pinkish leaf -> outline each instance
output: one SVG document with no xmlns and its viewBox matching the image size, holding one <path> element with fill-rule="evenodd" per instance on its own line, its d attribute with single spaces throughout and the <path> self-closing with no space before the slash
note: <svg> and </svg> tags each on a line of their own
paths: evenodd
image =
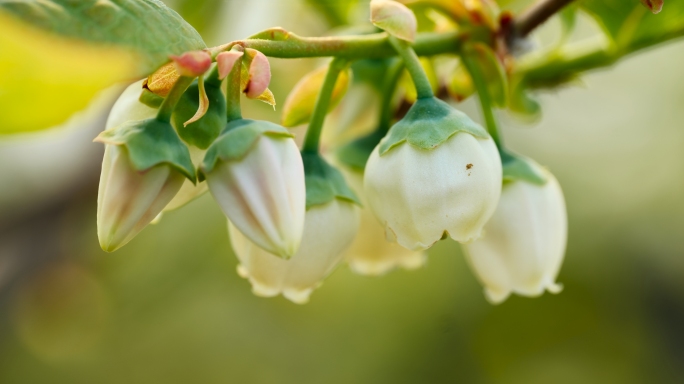
<svg viewBox="0 0 684 384">
<path fill-rule="evenodd" d="M 216 59 L 218 67 L 219 75 L 219 79 L 222 80 L 227 77 L 232 70 L 237 60 L 244 55 L 244 52 L 236 51 L 230 50 L 232 51 L 222 52 L 217 55 Z"/>
</svg>

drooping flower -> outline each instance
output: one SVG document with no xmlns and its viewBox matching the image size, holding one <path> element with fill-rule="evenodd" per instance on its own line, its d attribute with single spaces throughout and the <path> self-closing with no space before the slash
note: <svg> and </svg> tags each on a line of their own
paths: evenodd
<svg viewBox="0 0 684 384">
<path fill-rule="evenodd" d="M 386 241 L 383 227 L 377 220 L 373 214 L 368 208 L 367 201 L 363 188 L 363 172 L 344 166 L 339 167 L 350 186 L 356 193 L 363 207 L 360 211 L 360 225 L 353 242 L 345 253 L 345 258 L 351 269 L 360 274 L 377 276 L 385 273 L 397 267 L 402 267 L 406 269 L 415 269 L 421 267 L 427 259 L 425 252 L 412 251 L 400 246 L 395 242 Z"/>
<path fill-rule="evenodd" d="M 199 87 L 196 81 L 188 89 L 181 98 L 172 117 L 171 123 L 180 134 L 181 138 L 189 145 L 189 150 L 192 161 L 196 168 L 202 161 L 206 153 L 206 148 L 211 144 L 218 134 L 221 127 L 225 126 L 225 100 L 218 86 L 210 82 L 206 83 L 206 91 L 210 100 L 209 110 L 201 119 L 186 126 L 182 125 L 197 111 Z M 158 108 L 148 105 L 141 101 L 141 92 L 150 92 L 143 88 L 144 80 L 140 80 L 127 87 L 112 108 L 106 124 L 106 129 L 113 128 L 130 121 L 149 119 L 155 117 L 158 112 Z M 205 193 L 208 189 L 206 182 L 194 183 L 186 179 L 180 190 L 161 212 L 167 212 L 181 207 Z"/>
<path fill-rule="evenodd" d="M 485 130 L 465 115 L 447 104 L 434 98 L 420 98 L 411 108 L 406 116 L 391 128 L 388 134 L 374 150 L 367 163 L 364 178 L 365 190 L 369 206 L 385 228 L 386 237 L 397 242 L 405 248 L 416 251 L 426 249 L 446 235 L 459 242 L 469 242 L 479 237 L 483 227 L 495 210 L 501 193 L 502 169 L 500 157 L 494 142 Z"/>
<path fill-rule="evenodd" d="M 496 304 L 502 302 L 512 293 L 528 296 L 539 296 L 546 290 L 552 293 L 559 293 L 563 287 L 555 282 L 564 257 L 567 237 L 567 215 L 562 191 L 558 182 L 548 171 L 543 170 L 547 180 L 543 184 L 522 180 L 509 181 L 504 184 L 500 202 L 493 216 L 485 226 L 483 237 L 471 243 L 463 245 L 467 260 L 484 287 L 485 294 L 489 301 Z"/>
<path fill-rule="evenodd" d="M 108 252 L 112 252 L 126 244 L 154 219 L 173 198 L 180 189 L 186 177 L 182 174 L 167 164 L 161 164 L 144 171 L 140 171 L 134 167 L 130 160 L 128 151 L 124 146 L 116 145 L 106 145 L 99 187 L 97 217 L 98 236 L 102 249 Z"/>
<path fill-rule="evenodd" d="M 210 191 L 228 218 L 245 236 L 264 250 L 287 258 L 296 253 L 303 234 L 306 195 L 302 160 L 297 147 L 290 133 L 280 126 L 269 122 L 240 119 L 229 123 L 223 133 L 209 149 L 202 166 Z"/>
<path fill-rule="evenodd" d="M 240 261 L 237 272 L 244 278 L 249 279 L 254 293 L 259 296 L 270 297 L 280 294 L 295 303 L 302 304 L 308 302 L 310 294 L 319 286 L 324 278 L 332 272 L 342 259 L 344 250 L 350 245 L 358 229 L 358 208 L 353 202 L 335 199 L 327 203 L 310 207 L 306 212 L 302 242 L 297 251 L 290 259 L 286 260 L 266 251 L 253 243 L 230 222 L 229 227 L 230 236 L 234 252 Z"/>
</svg>

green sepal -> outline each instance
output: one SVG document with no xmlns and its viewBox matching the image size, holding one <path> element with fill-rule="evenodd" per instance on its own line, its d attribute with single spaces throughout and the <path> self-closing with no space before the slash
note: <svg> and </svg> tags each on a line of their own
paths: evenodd
<svg viewBox="0 0 684 384">
<path fill-rule="evenodd" d="M 526 157 L 511 153 L 507 151 L 500 151 L 503 168 L 503 183 L 515 181 L 525 181 L 537 185 L 544 185 L 548 180 L 548 178 L 542 167 L 534 161 Z"/>
<path fill-rule="evenodd" d="M 245 119 L 232 120 L 227 124 L 218 139 L 209 147 L 199 171 L 199 178 L 202 182 L 208 173 L 212 172 L 218 161 L 237 161 L 243 158 L 253 147 L 262 135 L 285 138 L 292 138 L 295 136 L 285 128 L 279 125 L 270 122 Z"/>
<path fill-rule="evenodd" d="M 435 148 L 457 133 L 465 132 L 479 138 L 488 138 L 489 136 L 485 129 L 471 119 L 467 115 L 435 97 L 418 99 L 409 110 L 405 117 L 394 125 L 380 144 L 380 155 L 384 155 L 393 148 L 405 142 L 419 148 L 429 150 Z"/>
<path fill-rule="evenodd" d="M 385 135 L 385 130 L 375 130 L 375 131 L 367 135 L 352 141 L 344 145 L 337 150 L 337 157 L 340 162 L 354 169 L 362 172 L 372 152 Z"/>
<path fill-rule="evenodd" d="M 164 101 L 163 97 L 156 94 L 144 87 L 139 99 L 139 101 L 144 104 L 151 108 L 158 109 Z"/>
<path fill-rule="evenodd" d="M 101 132 L 95 140 L 109 145 L 121 145 L 127 148 L 132 165 L 139 171 L 143 172 L 159 164 L 166 163 L 181 173 L 192 182 L 196 184 L 196 171 L 191 159 L 188 147 L 183 143 L 170 123 L 160 121 L 154 118 L 144 120 L 130 121 L 111 129 Z"/>
<path fill-rule="evenodd" d="M 306 208 L 308 209 L 313 206 L 318 205 L 325 204 L 332 201 L 336 198 L 345 201 L 354 203 L 360 206 L 361 204 L 357 196 L 347 184 L 341 172 L 326 162 L 318 153 L 310 152 L 302 152 L 302 157 L 305 175 L 306 193 Z"/>
<path fill-rule="evenodd" d="M 184 127 L 184 123 L 192 118 L 199 108 L 199 87 L 198 82 L 196 79 L 184 93 L 180 99 L 173 114 L 172 119 L 180 137 L 187 143 L 195 146 L 201 149 L 206 149 L 212 144 L 224 127 L 227 119 L 226 102 L 225 98 L 220 88 L 220 83 L 217 85 L 209 81 L 205 81 L 205 89 L 209 102 L 209 108 L 203 117 L 192 123 Z"/>
</svg>

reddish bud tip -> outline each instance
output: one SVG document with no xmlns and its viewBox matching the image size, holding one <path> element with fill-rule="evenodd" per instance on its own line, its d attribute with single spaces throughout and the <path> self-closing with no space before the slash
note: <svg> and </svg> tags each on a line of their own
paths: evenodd
<svg viewBox="0 0 684 384">
<path fill-rule="evenodd" d="M 227 77 L 232 70 L 237 60 L 238 59 L 243 56 L 244 52 L 234 51 L 228 51 L 226 52 L 222 52 L 217 55 L 216 59 L 218 67 L 219 75 L 219 79 L 222 80 Z"/>
<path fill-rule="evenodd" d="M 664 0 L 641 0 L 642 4 L 648 8 L 651 12 L 655 14 L 659 13 L 662 9 L 664 2 Z"/>
<path fill-rule="evenodd" d="M 256 98 L 266 91 L 269 85 L 271 78 L 270 65 L 266 56 L 262 53 L 258 51 L 250 49 L 247 49 L 248 54 L 253 58 L 249 70 L 249 81 L 245 89 L 247 97 L 252 98 Z"/>
<path fill-rule="evenodd" d="M 170 59 L 174 62 L 177 71 L 180 75 L 188 77 L 197 77 L 205 73 L 210 67 L 212 62 L 211 57 L 207 52 L 201 51 L 189 51 L 191 52 L 186 52 L 179 56 L 170 55 Z"/>
</svg>

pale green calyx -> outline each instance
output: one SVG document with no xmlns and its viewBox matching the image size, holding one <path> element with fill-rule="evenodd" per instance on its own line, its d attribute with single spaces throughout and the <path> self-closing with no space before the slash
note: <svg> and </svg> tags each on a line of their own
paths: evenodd
<svg viewBox="0 0 684 384">
<path fill-rule="evenodd" d="M 478 138 L 486 139 L 490 137 L 485 129 L 464 114 L 436 97 L 417 99 L 404 118 L 391 127 L 387 135 L 380 143 L 379 154 L 384 155 L 393 148 L 405 142 L 422 149 L 430 150 L 436 148 L 458 132 L 466 132 Z"/>
<path fill-rule="evenodd" d="M 547 183 L 548 179 L 547 174 L 541 166 L 534 161 L 521 155 L 513 154 L 506 150 L 500 150 L 503 168 L 503 183 L 515 181 L 524 181 L 536 185 L 543 185 Z"/>
<path fill-rule="evenodd" d="M 282 126 L 270 122 L 245 119 L 238 119 L 228 123 L 219 137 L 209 148 L 200 169 L 200 180 L 204 179 L 205 175 L 213 170 L 219 160 L 226 161 L 234 161 L 242 159 L 257 142 L 262 135 L 266 135 L 276 137 L 291 138 L 295 136 Z"/>
<path fill-rule="evenodd" d="M 302 152 L 302 156 L 305 174 L 306 194 L 306 206 L 307 210 L 313 206 L 325 204 L 337 199 L 361 205 L 358 198 L 348 185 L 341 172 L 326 162 L 318 153 L 308 152 Z"/>
<path fill-rule="evenodd" d="M 111 145 L 120 145 L 126 147 L 132 164 L 137 171 L 145 171 L 157 165 L 166 163 L 179 172 L 195 184 L 196 180 L 196 171 L 191 159 L 188 147 L 183 143 L 170 123 L 160 121 L 154 118 L 144 120 L 130 121 L 111 129 L 101 132 L 94 141 L 100 142 Z"/>
</svg>

